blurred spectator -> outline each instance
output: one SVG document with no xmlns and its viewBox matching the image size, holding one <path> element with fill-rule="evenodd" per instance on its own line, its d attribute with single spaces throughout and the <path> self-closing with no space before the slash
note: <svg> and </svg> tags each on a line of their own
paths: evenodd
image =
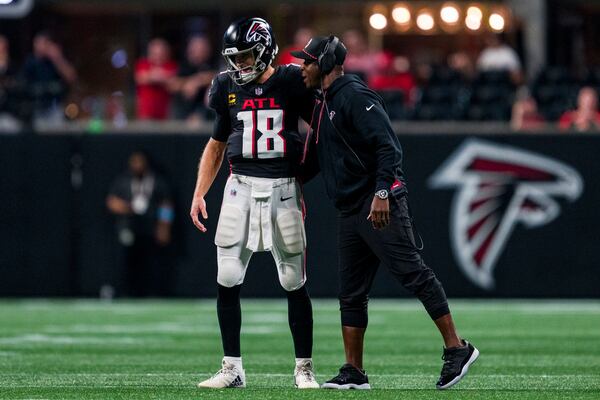
<svg viewBox="0 0 600 400">
<path fill-rule="evenodd" d="M 14 131 L 18 130 L 18 123 L 14 116 L 18 113 L 19 104 L 15 101 L 18 82 L 17 75 L 17 70 L 10 57 L 9 50 L 9 44 L 8 39 L 4 36 L 0 34 L 0 131 Z"/>
<path fill-rule="evenodd" d="M 294 51 L 302 50 L 308 42 L 314 35 L 313 31 L 309 28 L 303 27 L 298 29 L 294 35 L 294 42 L 292 45 L 288 46 L 279 52 L 278 64 L 283 65 L 291 63 L 302 64 L 303 60 L 293 57 L 289 52 Z"/>
<path fill-rule="evenodd" d="M 433 67 L 430 63 L 421 61 L 413 61 L 414 69 L 414 74 L 417 84 L 423 86 L 428 84 L 431 79 L 433 75 Z"/>
<path fill-rule="evenodd" d="M 559 121 L 559 129 L 564 130 L 589 131 L 596 131 L 600 130 L 600 113 L 598 110 L 598 94 L 594 88 L 587 86 L 580 89 L 577 101 L 577 109 L 565 112 L 561 117 Z"/>
<path fill-rule="evenodd" d="M 207 109 L 204 103 L 204 99 L 207 88 L 210 84 L 216 72 L 210 64 L 211 53 L 212 49 L 209 40 L 203 36 L 193 36 L 188 41 L 185 60 L 180 65 L 176 77 L 172 78 L 169 84 L 171 91 L 175 94 L 174 105 L 174 116 L 178 119 L 184 119 L 193 124 L 197 124 L 201 120 L 206 119 Z"/>
<path fill-rule="evenodd" d="M 416 85 L 415 80 L 410 71 L 410 62 L 407 57 L 399 56 L 395 56 L 388 52 L 385 53 L 385 64 L 383 70 L 379 73 L 371 76 L 368 82 L 369 87 L 376 91 L 389 90 L 401 90 L 407 99 L 408 99 Z"/>
<path fill-rule="evenodd" d="M 356 74 L 367 83 L 372 76 L 382 73 L 388 63 L 386 59 L 386 55 L 380 51 L 372 51 L 369 47 L 363 34 L 357 30 L 349 30 L 343 33 L 342 41 L 345 45 L 347 49 L 347 55 L 344 64 L 345 73 Z"/>
<path fill-rule="evenodd" d="M 477 70 L 485 72 L 490 71 L 506 70 L 510 72 L 511 80 L 516 84 L 522 83 L 522 69 L 520 61 L 516 51 L 504 42 L 502 36 L 498 34 L 490 34 L 485 37 L 486 48 L 480 54 L 477 61 Z"/>
<path fill-rule="evenodd" d="M 0 85 L 1 83 L 3 88 L 6 81 L 16 78 L 17 70 L 14 64 L 10 58 L 9 45 L 8 39 L 4 36 L 0 34 Z"/>
<path fill-rule="evenodd" d="M 517 95 L 517 99 L 513 104 L 511 116 L 511 128 L 516 131 L 532 131 L 541 129 L 545 127 L 545 118 L 539 113 L 537 103 L 533 96 L 529 92 L 526 88 L 522 88 Z"/>
<path fill-rule="evenodd" d="M 130 155 L 128 162 L 128 171 L 117 177 L 111 186 L 106 202 L 108 209 L 116 218 L 116 231 L 119 243 L 122 247 L 126 271 L 126 283 L 125 294 L 129 296 L 154 296 L 165 294 L 167 288 L 166 281 L 169 271 L 164 269 L 169 265 L 165 247 L 171 242 L 171 227 L 174 217 L 173 204 L 167 183 L 163 178 L 154 173 L 150 167 L 148 157 L 143 152 L 135 152 Z"/>
<path fill-rule="evenodd" d="M 447 63 L 450 68 L 458 73 L 461 78 L 466 81 L 470 81 L 474 79 L 475 75 L 475 68 L 471 59 L 467 53 L 463 51 L 458 51 L 451 54 L 448 57 Z"/>
<path fill-rule="evenodd" d="M 62 101 L 67 95 L 69 86 L 77 80 L 77 74 L 74 68 L 65 58 L 60 44 L 55 40 L 49 32 L 40 32 L 34 36 L 33 45 L 33 54 L 26 60 L 23 70 L 23 78 L 27 87 L 27 92 L 33 103 L 33 112 L 35 121 L 54 122 L 61 122 L 64 118 L 64 113 Z"/>
<path fill-rule="evenodd" d="M 163 120 L 168 118 L 171 100 L 171 94 L 168 88 L 169 82 L 177 74 L 177 64 L 171 60 L 170 47 L 168 43 L 162 38 L 155 38 L 148 43 L 147 50 L 147 57 L 138 60 L 135 67 L 135 80 L 137 87 L 137 117 L 140 119 L 152 119 Z"/>
</svg>

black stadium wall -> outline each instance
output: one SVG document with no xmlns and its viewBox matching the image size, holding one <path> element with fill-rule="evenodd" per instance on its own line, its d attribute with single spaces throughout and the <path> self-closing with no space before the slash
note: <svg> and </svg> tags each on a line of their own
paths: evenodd
<svg viewBox="0 0 600 400">
<path fill-rule="evenodd" d="M 450 297 L 587 297 L 600 298 L 600 263 L 597 255 L 600 248 L 600 137 L 585 135 L 542 135 L 460 136 L 456 135 L 400 135 L 405 154 L 404 167 L 408 181 L 410 206 L 424 245 L 424 259 L 435 271 Z M 0 297 L 21 296 L 96 296 L 104 284 L 119 288 L 123 278 L 112 219 L 105 206 L 105 198 L 112 179 L 125 168 L 127 156 L 134 150 L 146 151 L 158 171 L 170 181 L 176 202 L 176 217 L 169 265 L 164 266 L 160 280 L 168 296 L 203 297 L 215 295 L 216 257 L 213 241 L 227 169 L 223 168 L 208 195 L 208 234 L 197 232 L 188 217 L 189 204 L 194 187 L 198 159 L 208 137 L 184 135 L 107 135 L 0 136 Z M 306 207 L 308 288 L 313 296 L 336 296 L 337 287 L 336 264 L 336 216 L 319 177 L 305 186 Z M 243 290 L 244 296 L 282 296 L 270 253 L 254 254 Z M 390 297 L 406 295 L 382 265 L 371 294 Z"/>
</svg>

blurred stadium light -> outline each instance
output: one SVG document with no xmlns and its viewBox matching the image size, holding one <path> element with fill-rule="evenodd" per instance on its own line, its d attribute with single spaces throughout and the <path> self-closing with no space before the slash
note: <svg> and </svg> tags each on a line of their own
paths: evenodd
<svg viewBox="0 0 600 400">
<path fill-rule="evenodd" d="M 510 24 L 511 14 L 503 3 L 498 2 L 488 3 L 469 3 L 465 6 L 455 2 L 433 2 L 418 1 L 409 3 L 407 2 L 395 3 L 389 7 L 385 2 L 367 6 L 367 13 L 369 17 L 369 26 L 376 31 L 384 31 L 388 26 L 387 19 L 391 18 L 395 23 L 391 28 L 397 31 L 411 33 L 430 34 L 438 32 L 440 28 L 447 33 L 456 33 L 461 30 L 466 31 L 478 31 L 482 28 L 489 31 L 499 33 L 505 31 Z M 485 19 L 488 24 L 483 24 Z"/>
<path fill-rule="evenodd" d="M 409 24 L 411 20 L 411 14 L 410 10 L 406 4 L 398 4 L 393 8 L 392 13 L 392 17 L 397 23 L 402 25 L 407 24 Z"/>
<path fill-rule="evenodd" d="M 505 25 L 505 20 L 503 16 L 498 13 L 494 13 L 490 15 L 489 20 L 489 24 L 492 30 L 499 32 L 500 32 L 504 29 Z"/>
<path fill-rule="evenodd" d="M 373 13 L 369 19 L 370 26 L 374 29 L 379 30 L 380 30 L 384 29 L 387 25 L 387 19 L 383 14 L 379 13 Z"/>
<path fill-rule="evenodd" d="M 477 6 L 470 6 L 467 10 L 467 16 L 471 16 L 475 19 L 481 19 L 483 18 L 483 14 L 481 8 Z"/>
<path fill-rule="evenodd" d="M 435 21 L 430 11 L 426 9 L 427 10 L 422 10 L 417 17 L 416 21 L 417 27 L 423 31 L 427 32 L 432 30 L 435 26 Z"/>
<path fill-rule="evenodd" d="M 465 19 L 465 24 L 468 29 L 474 31 L 480 29 L 481 25 L 481 17 L 476 13 L 468 13 Z"/>
<path fill-rule="evenodd" d="M 20 18 L 28 14 L 31 10 L 33 8 L 34 0 L 0 0 L 0 17 L 7 18 Z"/>
<path fill-rule="evenodd" d="M 440 16 L 443 22 L 447 23 L 448 24 L 456 24 L 459 20 L 460 15 L 458 9 L 455 5 L 451 4 L 446 4 L 441 8 L 440 12 Z"/>
</svg>

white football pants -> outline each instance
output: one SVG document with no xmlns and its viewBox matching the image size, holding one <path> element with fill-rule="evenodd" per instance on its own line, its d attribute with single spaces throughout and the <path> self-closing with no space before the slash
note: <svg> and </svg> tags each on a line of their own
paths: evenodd
<svg viewBox="0 0 600 400">
<path fill-rule="evenodd" d="M 259 178 L 233 174 L 229 178 L 225 187 L 222 205 L 215 240 L 217 246 L 218 266 L 217 282 L 222 286 L 229 287 L 242 284 L 252 254 L 257 251 L 270 251 L 275 261 L 281 286 L 287 291 L 297 290 L 303 286 L 306 280 L 305 271 L 305 255 L 306 241 L 302 208 L 302 194 L 298 184 L 294 178 Z"/>
</svg>

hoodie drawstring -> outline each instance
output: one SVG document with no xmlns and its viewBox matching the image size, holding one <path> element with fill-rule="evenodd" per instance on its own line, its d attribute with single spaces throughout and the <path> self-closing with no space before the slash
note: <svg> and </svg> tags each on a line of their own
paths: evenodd
<svg viewBox="0 0 600 400">
<path fill-rule="evenodd" d="M 319 139 L 320 128 L 320 124 L 322 120 L 322 117 L 323 111 L 325 107 L 325 100 L 326 102 L 325 98 L 322 102 L 321 109 L 319 115 L 319 119 L 317 128 L 316 139 L 316 143 L 318 143 Z"/>
<path fill-rule="evenodd" d="M 313 131 L 312 126 L 314 119 L 315 111 L 318 104 L 316 100 L 314 104 L 310 122 L 308 132 L 306 136 L 304 147 L 303 156 L 300 164 L 304 164 L 305 161 L 307 156 L 310 141 Z"/>
<path fill-rule="evenodd" d="M 303 165 L 306 159 L 311 138 L 314 131 L 312 127 L 314 121 L 315 111 L 320 101 L 321 107 L 319 114 L 319 120 L 317 125 L 316 138 L 316 144 L 319 141 L 320 125 L 322 118 L 323 111 L 325 107 L 325 98 L 322 100 L 318 100 L 315 102 L 311 116 L 311 120 L 309 125 L 309 129 L 305 140 L 303 156 L 301 162 Z"/>
</svg>

